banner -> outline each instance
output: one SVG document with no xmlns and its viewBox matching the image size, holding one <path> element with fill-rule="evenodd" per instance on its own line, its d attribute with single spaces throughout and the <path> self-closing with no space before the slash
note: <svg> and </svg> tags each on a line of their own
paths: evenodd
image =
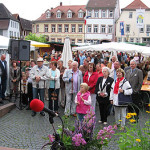
<svg viewBox="0 0 150 150">
<path fill-rule="evenodd" d="M 144 28 L 144 21 L 145 9 L 136 9 L 136 17 L 137 27 L 140 28 Z"/>
<path fill-rule="evenodd" d="M 120 27 L 121 35 L 124 35 L 124 22 L 120 22 Z"/>
</svg>

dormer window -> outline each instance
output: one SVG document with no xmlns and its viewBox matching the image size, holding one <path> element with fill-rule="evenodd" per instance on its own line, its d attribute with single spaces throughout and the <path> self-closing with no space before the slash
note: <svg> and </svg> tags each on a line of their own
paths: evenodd
<svg viewBox="0 0 150 150">
<path fill-rule="evenodd" d="M 67 14 L 67 18 L 72 18 L 72 11 L 70 9 Z"/>
<path fill-rule="evenodd" d="M 48 10 L 46 13 L 46 18 L 50 18 L 51 16 L 51 12 Z"/>
<path fill-rule="evenodd" d="M 56 16 L 56 18 L 61 18 L 61 12 L 62 11 L 58 10 Z"/>
<path fill-rule="evenodd" d="M 83 18 L 84 14 L 84 13 L 81 9 L 78 13 L 78 18 Z"/>
</svg>

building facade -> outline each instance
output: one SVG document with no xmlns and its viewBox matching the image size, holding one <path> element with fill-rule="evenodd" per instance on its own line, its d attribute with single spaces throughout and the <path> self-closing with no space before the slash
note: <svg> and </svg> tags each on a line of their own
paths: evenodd
<svg viewBox="0 0 150 150">
<path fill-rule="evenodd" d="M 20 26 L 19 22 L 9 11 L 1 2 L 0 4 L 0 35 L 11 38 L 15 38 L 16 39 L 20 38 Z"/>
<path fill-rule="evenodd" d="M 133 2 L 126 7 L 122 9 L 122 12 L 119 19 L 118 20 L 116 26 L 116 38 L 118 42 L 126 42 L 143 43 L 150 43 L 150 12 L 150 8 L 145 5 L 141 0 L 134 0 Z M 143 9 L 145 10 L 144 17 L 144 27 L 140 28 L 137 27 L 137 15 L 136 10 L 139 9 Z M 121 30 L 120 23 L 123 22 L 123 27 L 122 27 L 124 30 L 124 34 L 125 35 L 121 34 Z"/>
<path fill-rule="evenodd" d="M 85 33 L 86 31 L 85 38 L 85 42 L 88 43 L 98 44 L 103 42 L 114 41 L 115 39 L 115 31 L 116 21 L 119 17 L 120 13 L 120 9 L 119 0 L 89 0 L 86 6 L 86 18 Z"/>
<path fill-rule="evenodd" d="M 51 42 L 58 42 L 63 43 L 65 39 L 66 36 L 69 36 L 70 39 L 72 44 L 79 43 L 83 43 L 84 41 L 85 34 L 84 25 L 85 9 L 85 5 L 73 6 L 63 6 L 61 1 L 60 6 L 57 6 L 59 7 L 49 9 L 36 20 L 33 22 L 32 27 L 32 33 L 36 33 L 36 35 L 43 35 L 47 36 L 48 41 Z"/>
</svg>

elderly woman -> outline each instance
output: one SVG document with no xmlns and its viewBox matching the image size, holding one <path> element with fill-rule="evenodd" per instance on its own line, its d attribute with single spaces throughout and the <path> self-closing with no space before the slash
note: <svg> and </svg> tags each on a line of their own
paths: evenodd
<svg viewBox="0 0 150 150">
<path fill-rule="evenodd" d="M 110 95 L 110 99 L 111 103 L 112 104 L 114 105 L 115 115 L 115 120 L 118 126 L 119 125 L 121 124 L 121 128 L 124 129 L 125 124 L 126 114 L 127 105 L 119 105 L 118 100 L 118 95 L 119 93 L 123 93 L 125 95 L 130 95 L 132 94 L 132 90 L 131 86 L 128 81 L 124 78 L 125 72 L 120 67 L 119 70 L 118 68 L 116 72 L 117 74 L 117 80 L 113 82 L 111 89 Z"/>
<path fill-rule="evenodd" d="M 89 88 L 89 93 L 90 91 L 92 101 L 91 104 L 94 109 L 95 112 L 96 98 L 95 89 L 96 83 L 98 79 L 98 72 L 97 74 L 96 69 L 94 63 L 90 63 L 89 65 L 89 69 L 88 70 L 85 74 L 83 78 L 83 82 L 88 84 Z"/>
<path fill-rule="evenodd" d="M 99 122 L 100 123 L 102 123 L 106 125 L 107 123 L 108 110 L 110 102 L 109 99 L 110 94 L 111 86 L 113 82 L 113 78 L 109 77 L 110 71 L 111 70 L 107 67 L 103 67 L 102 71 L 103 75 L 103 77 L 99 77 L 97 82 L 96 85 L 95 92 L 97 95 L 97 97 L 96 98 L 99 104 L 99 107 L 101 119 Z"/>
</svg>

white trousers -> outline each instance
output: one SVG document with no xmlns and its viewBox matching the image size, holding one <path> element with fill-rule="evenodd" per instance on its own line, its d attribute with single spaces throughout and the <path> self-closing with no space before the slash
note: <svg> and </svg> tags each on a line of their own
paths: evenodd
<svg viewBox="0 0 150 150">
<path fill-rule="evenodd" d="M 121 127 L 124 127 L 125 126 L 126 114 L 127 107 L 120 107 L 114 106 L 115 116 L 115 120 L 118 126 L 120 123 Z"/>
<path fill-rule="evenodd" d="M 72 94 L 66 93 L 66 102 L 65 111 L 65 115 L 69 115 L 77 113 L 76 112 L 76 108 L 75 99 L 75 95 L 76 97 L 77 93 Z"/>
<path fill-rule="evenodd" d="M 96 100 L 96 94 L 91 94 L 91 105 L 94 109 L 94 113 L 95 112 Z"/>
</svg>

